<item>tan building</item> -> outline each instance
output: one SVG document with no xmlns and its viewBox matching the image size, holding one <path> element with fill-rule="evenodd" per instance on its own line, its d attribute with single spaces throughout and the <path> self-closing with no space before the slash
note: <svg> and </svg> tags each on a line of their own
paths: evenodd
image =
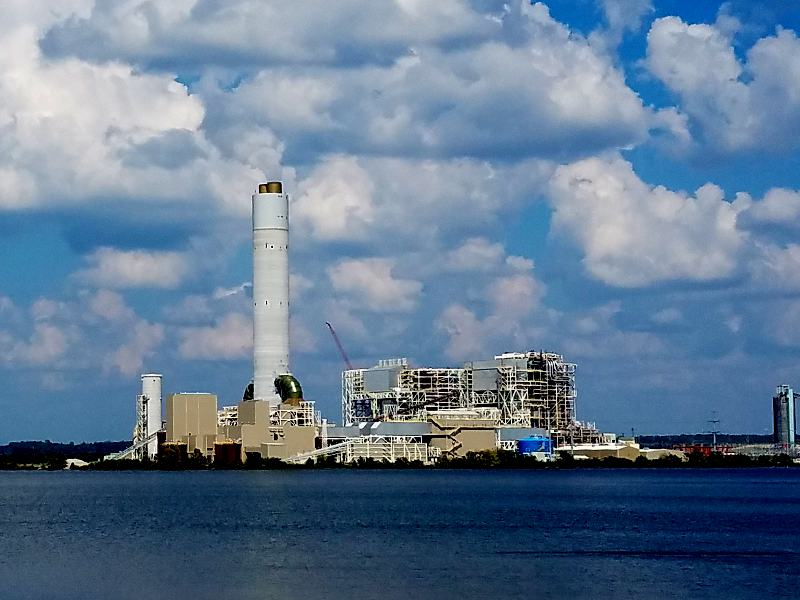
<svg viewBox="0 0 800 600">
<path fill-rule="evenodd" d="M 178 393 L 169 395 L 167 399 L 166 415 L 167 421 L 167 442 L 177 442 L 186 443 L 189 454 L 193 453 L 195 449 L 199 450 L 207 457 L 212 457 L 217 434 L 217 395 L 206 393 Z"/>
<path fill-rule="evenodd" d="M 442 454 L 449 454 L 453 456 L 465 456 L 469 452 L 496 449 L 497 441 L 494 421 L 486 419 L 474 419 L 438 417 L 430 416 L 429 420 L 431 427 L 431 435 L 430 446 L 441 450 Z"/>
<path fill-rule="evenodd" d="M 275 458 L 284 459 L 315 450 L 316 428 L 312 426 L 283 425 L 270 427 L 268 431 L 267 442 L 261 445 L 261 454 L 263 458 Z"/>
<path fill-rule="evenodd" d="M 610 457 L 634 460 L 642 454 L 637 444 L 614 443 L 616 444 L 585 444 L 570 446 L 563 446 L 556 449 L 556 452 L 566 452 L 571 454 L 577 459 L 605 458 Z"/>
<path fill-rule="evenodd" d="M 283 403 L 271 411 L 268 402 L 263 401 L 245 400 L 238 405 L 238 425 L 219 424 L 217 431 L 219 441 L 241 442 L 242 461 L 246 460 L 247 453 L 258 453 L 264 458 L 278 458 L 283 459 L 314 450 L 318 430 L 313 423 L 313 413 L 310 417 L 301 413 L 304 409 Z"/>
</svg>

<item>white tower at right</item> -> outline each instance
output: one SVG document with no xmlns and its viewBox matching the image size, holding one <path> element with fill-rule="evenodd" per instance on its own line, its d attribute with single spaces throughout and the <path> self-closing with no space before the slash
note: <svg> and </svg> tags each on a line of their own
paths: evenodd
<svg viewBox="0 0 800 600">
<path fill-rule="evenodd" d="M 278 375 L 289 373 L 289 327 L 288 196 L 283 193 L 282 182 L 271 182 L 259 185 L 257 193 L 252 196 L 254 338 L 253 361 L 254 380 L 253 400 L 268 400 L 272 406 L 279 404 L 280 398 L 275 391 L 274 381 Z"/>
</svg>

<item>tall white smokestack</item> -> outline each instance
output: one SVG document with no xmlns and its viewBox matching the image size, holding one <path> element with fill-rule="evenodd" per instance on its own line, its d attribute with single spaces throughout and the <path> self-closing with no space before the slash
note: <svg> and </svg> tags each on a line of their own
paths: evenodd
<svg viewBox="0 0 800 600">
<path fill-rule="evenodd" d="M 274 381 L 278 375 L 289 373 L 289 325 L 288 196 L 283 193 L 281 181 L 258 185 L 258 192 L 252 196 L 253 245 L 254 361 L 254 400 L 267 400 L 274 405 L 280 403 L 280 397 L 275 393 Z"/>
</svg>

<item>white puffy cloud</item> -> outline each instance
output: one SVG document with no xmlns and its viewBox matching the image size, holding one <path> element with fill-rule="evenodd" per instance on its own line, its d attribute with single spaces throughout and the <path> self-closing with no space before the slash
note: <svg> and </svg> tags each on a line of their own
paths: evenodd
<svg viewBox="0 0 800 600">
<path fill-rule="evenodd" d="M 496 165 L 487 161 L 467 159 L 432 160 L 362 157 L 336 155 L 326 158 L 298 183 L 298 192 L 291 206 L 293 227 L 299 232 L 294 245 L 316 241 L 362 243 L 384 248 L 387 240 L 391 239 L 394 247 L 435 247 L 441 238 L 463 233 L 484 231 L 496 223 L 500 213 L 517 209 L 543 188 L 552 169 L 550 161 L 528 160 L 510 165 Z"/>
<path fill-rule="evenodd" d="M 620 301 L 613 301 L 570 315 L 562 315 L 555 325 L 559 333 L 560 351 L 573 359 L 607 359 L 610 348 L 616 361 L 622 356 L 633 357 L 638 360 L 655 355 L 664 355 L 668 349 L 658 335 L 647 331 L 632 331 L 622 328 L 618 321 L 623 310 Z"/>
<path fill-rule="evenodd" d="M 175 288 L 182 283 L 190 270 L 189 262 L 183 254 L 175 252 L 163 252 L 136 250 L 127 251 L 104 247 L 96 250 L 86 257 L 91 266 L 76 273 L 76 277 L 82 281 L 98 286 L 117 288 L 149 287 L 154 288 Z"/>
<path fill-rule="evenodd" d="M 732 29 L 723 22 L 716 24 L 688 24 L 677 17 L 664 17 L 655 21 L 648 34 L 647 65 L 650 71 L 665 83 L 681 99 L 681 107 L 691 118 L 692 124 L 710 150 L 715 153 L 757 149 L 784 150 L 796 147 L 800 128 L 800 41 L 794 31 L 779 28 L 775 34 L 758 40 L 748 51 L 744 63 L 737 58 L 730 37 Z"/>
<path fill-rule="evenodd" d="M 608 284 L 623 287 L 637 287 L 670 280 L 714 281 L 731 276 L 737 268 L 738 253 L 746 235 L 736 228 L 736 217 L 742 206 L 724 201 L 722 189 L 710 184 L 703 186 L 692 196 L 669 190 L 661 186 L 650 186 L 637 177 L 629 163 L 618 157 L 607 159 L 591 158 L 558 168 L 551 181 L 550 196 L 554 211 L 552 224 L 555 230 L 573 238 L 584 252 L 584 266 L 592 276 Z"/>
<path fill-rule="evenodd" d="M 170 74 L 149 73 L 117 60 L 89 63 L 74 57 L 50 58 L 43 55 L 38 43 L 44 29 L 54 22 L 89 8 L 91 3 L 67 2 L 56 8 L 45 2 L 34 1 L 29 9 L 16 2 L 5 11 L 2 27 L 5 50 L 0 61 L 0 211 L 30 210 L 60 212 L 87 205 L 106 212 L 110 223 L 149 218 L 141 211 L 166 210 L 191 204 L 193 212 L 185 224 L 197 224 L 196 214 L 220 212 L 227 218 L 247 216 L 247 195 L 264 171 L 283 174 L 279 165 L 282 151 L 278 140 L 264 136 L 247 144 L 248 160 L 229 153 L 209 140 L 205 126 L 206 108 L 200 97 L 192 94 Z M 140 209 L 131 216 L 131 207 Z M 259 164 L 250 163 L 257 156 Z"/>
<path fill-rule="evenodd" d="M 165 337 L 165 330 L 162 325 L 151 323 L 141 319 L 137 319 L 126 333 L 125 342 L 120 346 L 107 358 L 106 366 L 117 369 L 121 374 L 129 376 L 142 372 L 145 359 L 153 356 Z"/>
<path fill-rule="evenodd" d="M 490 284 L 487 294 L 493 305 L 496 314 L 505 316 L 507 318 L 519 318 L 529 313 L 538 305 L 542 291 L 541 286 L 530 273 L 520 273 L 498 278 Z"/>
<path fill-rule="evenodd" d="M 252 321 L 240 313 L 229 313 L 218 320 L 211 326 L 181 328 L 180 335 L 179 353 L 182 358 L 209 360 L 221 359 L 228 360 L 245 358 L 252 349 L 253 334 Z"/>
<path fill-rule="evenodd" d="M 599 43 L 604 47 L 614 48 L 621 42 L 623 35 L 627 32 L 635 32 L 641 27 L 644 17 L 654 10 L 651 0 L 597 0 L 604 13 L 606 23 L 605 27 L 598 29 L 589 36 L 593 43 Z"/>
<path fill-rule="evenodd" d="M 415 309 L 422 290 L 422 284 L 415 280 L 399 277 L 394 274 L 395 260 L 387 258 L 369 258 L 365 259 L 348 259 L 340 261 L 327 270 L 328 276 L 335 291 L 345 296 L 356 305 L 374 312 L 408 312 Z"/>
<path fill-rule="evenodd" d="M 159 356 L 159 365 L 165 358 L 158 353 L 169 331 L 179 340 L 178 354 L 185 359 L 242 358 L 252 345 L 252 328 L 249 319 L 239 314 L 227 314 L 209 327 L 177 327 L 170 330 L 162 324 L 152 322 L 138 315 L 117 291 L 102 289 L 92 293 L 83 291 L 73 301 L 57 301 L 42 297 L 32 303 L 29 310 L 30 321 L 16 324 L 17 332 L 0 329 L 0 357 L 10 365 L 42 369 L 43 376 L 53 377 L 54 369 L 69 369 L 78 372 L 97 369 L 97 365 L 103 365 L 105 376 L 115 373 L 131 376 L 141 372 Z"/>
<path fill-rule="evenodd" d="M 29 339 L 14 339 L 11 335 L 0 333 L 0 356 L 9 363 L 27 366 L 37 366 L 51 364 L 64 356 L 70 348 L 70 333 L 62 327 L 46 322 L 39 322 L 34 324 Z"/>
<path fill-rule="evenodd" d="M 302 227 L 308 228 L 315 238 L 321 240 L 356 240 L 366 236 L 375 219 L 375 208 L 373 198 L 375 186 L 370 175 L 354 156 L 333 156 L 316 167 L 298 186 L 297 197 L 292 206 L 292 218 Z"/>
<path fill-rule="evenodd" d="M 745 227 L 754 226 L 782 227 L 795 229 L 800 228 L 800 192 L 783 188 L 774 188 L 769 190 L 760 201 L 753 202 L 750 194 L 740 194 L 741 201 L 747 204 L 747 208 L 739 215 L 739 225 Z"/>
<path fill-rule="evenodd" d="M 474 237 L 468 239 L 460 246 L 448 252 L 445 258 L 445 268 L 455 271 L 486 271 L 495 269 L 505 255 L 505 251 L 501 243 L 493 243 L 485 237 Z"/>
<path fill-rule="evenodd" d="M 516 0 L 499 15 L 456 0 L 408 5 L 398 0 L 374 1 L 369 9 L 347 2 L 315 9 L 317 2 L 280 6 L 241 0 L 221 4 L 202 2 L 193 8 L 167 9 L 141 0 L 126 3 L 98 2 L 90 18 L 74 18 L 51 28 L 42 44 L 53 56 L 75 56 L 94 61 L 121 60 L 163 68 L 197 60 L 196 70 L 204 77 L 194 86 L 210 107 L 206 127 L 211 140 L 228 155 L 247 163 L 236 147 L 249 146 L 253 131 L 263 139 L 261 147 L 275 148 L 283 140 L 293 154 L 306 157 L 334 153 L 399 155 L 420 157 L 573 156 L 644 141 L 650 128 L 664 126 L 625 83 L 624 75 L 604 52 L 596 50 L 588 40 L 552 18 L 545 4 Z M 632 26 L 632 9 L 620 10 L 609 0 L 609 21 L 615 28 Z M 241 80 L 235 73 L 237 67 L 254 73 Z M 208 69 L 215 62 L 231 70 Z M 268 21 L 269 34 L 260 31 Z"/>
<path fill-rule="evenodd" d="M 447 338 L 445 353 L 449 358 L 456 360 L 465 360 L 482 356 L 487 350 L 486 326 L 473 311 L 460 304 L 454 304 L 447 306 L 437 320 L 436 325 L 438 329 L 446 334 Z"/>
<path fill-rule="evenodd" d="M 128 322 L 133 321 L 136 317 L 135 313 L 131 307 L 127 305 L 123 297 L 118 292 L 102 289 L 96 292 L 89 300 L 89 307 L 92 313 L 108 321 L 115 322 Z"/>
<path fill-rule="evenodd" d="M 298 273 L 290 273 L 290 292 L 293 303 L 304 296 L 304 295 L 315 287 L 314 281 Z"/>
<path fill-rule="evenodd" d="M 349 93 L 348 112 L 334 113 L 335 120 L 357 135 L 357 145 L 385 152 L 421 154 L 431 157 L 454 156 L 543 156 L 585 154 L 602 148 L 630 145 L 644 140 L 650 125 L 651 113 L 643 107 L 641 100 L 625 83 L 622 73 L 603 55 L 594 51 L 586 40 L 553 19 L 545 5 L 521 3 L 507 19 L 518 19 L 525 31 L 525 44 L 513 45 L 502 38 L 451 51 L 421 47 L 387 68 L 363 70 L 350 74 L 341 87 Z"/>
<path fill-rule="evenodd" d="M 446 336 L 445 354 L 450 358 L 456 360 L 477 359 L 500 348 L 527 348 L 534 342 L 539 331 L 537 320 L 532 317 L 541 309 L 540 302 L 542 287 L 531 272 L 495 277 L 487 282 L 483 295 L 489 306 L 486 316 L 480 317 L 475 310 L 458 303 L 448 305 L 435 320 L 435 327 Z"/>
<path fill-rule="evenodd" d="M 123 59 L 133 63 L 163 66 L 253 64 L 320 64 L 336 66 L 369 61 L 386 61 L 412 44 L 445 44 L 487 35 L 497 30 L 498 25 L 470 9 L 469 4 L 458 0 L 440 0 L 436 2 L 420 2 L 416 0 L 376 0 L 366 5 L 358 0 L 340 0 L 334 7 L 324 0 L 309 0 L 289 5 L 248 0 L 211 1 L 207 0 L 179 0 L 166 3 L 155 3 L 148 0 L 96 1 L 91 12 L 58 24 L 50 30 L 43 43 L 53 53 L 68 52 L 96 60 Z"/>
<path fill-rule="evenodd" d="M 789 244 L 784 247 L 764 242 L 760 242 L 755 244 L 755 250 L 748 266 L 751 282 L 756 290 L 761 292 L 770 291 L 800 291 L 800 244 Z"/>
<path fill-rule="evenodd" d="M 104 289 L 93 292 L 81 289 L 75 297 L 63 300 L 41 297 L 33 301 L 27 311 L 27 318 L 22 318 L 19 309 L 15 307 L 16 317 L 4 328 L 0 327 L 0 357 L 10 365 L 26 369 L 35 368 L 46 386 L 49 380 L 64 380 L 56 373 L 68 370 L 75 373 L 93 372 L 96 376 L 98 365 L 102 365 L 104 374 L 120 373 L 127 376 L 141 371 L 145 360 L 155 357 L 166 335 L 166 329 L 162 324 L 152 322 L 138 315 L 118 292 Z"/>
</svg>

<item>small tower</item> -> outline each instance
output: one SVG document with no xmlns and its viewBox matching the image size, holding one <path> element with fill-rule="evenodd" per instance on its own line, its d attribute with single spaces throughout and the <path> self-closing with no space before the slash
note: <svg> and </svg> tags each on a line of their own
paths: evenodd
<svg viewBox="0 0 800 600">
<path fill-rule="evenodd" d="M 773 398 L 773 415 L 774 431 L 773 435 L 774 443 L 788 449 L 794 447 L 795 443 L 796 422 L 795 419 L 795 401 L 792 387 L 785 384 L 777 387 L 775 396 Z"/>
<path fill-rule="evenodd" d="M 134 432 L 133 444 L 135 445 L 152 437 L 146 445 L 136 451 L 137 459 L 154 458 L 158 453 L 158 441 L 155 434 L 162 429 L 162 374 L 143 374 L 141 378 L 142 384 L 142 392 L 137 397 L 137 422 Z"/>
</svg>

